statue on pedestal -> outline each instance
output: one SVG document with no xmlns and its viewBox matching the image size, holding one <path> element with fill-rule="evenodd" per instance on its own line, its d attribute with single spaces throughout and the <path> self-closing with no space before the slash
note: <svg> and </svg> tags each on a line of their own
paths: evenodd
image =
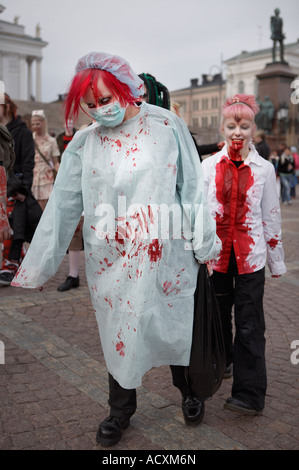
<svg viewBox="0 0 299 470">
<path fill-rule="evenodd" d="M 273 62 L 276 62 L 276 54 L 277 42 L 279 42 L 280 48 L 280 62 L 285 62 L 284 59 L 284 46 L 283 41 L 285 38 L 285 36 L 282 31 L 283 24 L 283 20 L 279 17 L 280 11 L 277 7 L 274 12 L 275 12 L 275 16 L 271 16 L 271 39 L 273 40 L 273 44 L 272 53 Z"/>
<path fill-rule="evenodd" d="M 41 37 L 41 28 L 39 24 L 39 22 L 36 26 L 36 38 L 40 39 Z"/>
<path fill-rule="evenodd" d="M 275 109 L 273 104 L 270 99 L 269 96 L 265 96 L 265 97 L 264 101 L 259 101 L 260 111 L 256 117 L 256 124 L 259 129 L 262 129 L 268 134 L 272 131 Z"/>
</svg>

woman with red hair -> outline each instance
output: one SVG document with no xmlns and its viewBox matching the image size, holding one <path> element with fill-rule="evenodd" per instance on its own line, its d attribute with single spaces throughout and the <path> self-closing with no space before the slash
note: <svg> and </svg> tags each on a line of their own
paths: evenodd
<svg viewBox="0 0 299 470">
<path fill-rule="evenodd" d="M 266 379 L 263 298 L 265 278 L 265 267 L 267 263 L 273 278 L 286 272 L 281 237 L 281 227 L 280 206 L 277 194 L 275 173 L 273 165 L 258 154 L 252 142 L 256 128 L 254 119 L 259 109 L 254 96 L 250 95 L 236 95 L 225 102 L 223 109 L 223 119 L 221 127 L 226 143 L 221 151 L 203 161 L 204 180 L 211 214 L 216 221 L 217 234 L 223 243 L 219 258 L 212 263 L 214 285 L 220 307 L 226 346 L 227 376 L 233 371 L 232 397 L 228 398 L 225 404 L 225 408 L 247 414 L 259 414 L 264 407 L 267 379 Z M 236 332 L 233 344 L 232 325 L 232 308 L 234 304 Z"/>
<path fill-rule="evenodd" d="M 145 103 L 137 105 L 143 93 L 143 82 L 124 59 L 104 53 L 90 53 L 79 60 L 66 102 L 66 119 L 77 118 L 81 105 L 95 123 L 77 132 L 65 150 L 54 188 L 33 241 L 13 284 L 25 287 L 38 287 L 54 275 L 65 253 L 81 215 L 84 210 L 84 225 L 83 232 L 87 279 L 98 324 L 102 346 L 109 375 L 109 394 L 110 416 L 99 425 L 96 441 L 107 447 L 118 443 L 136 408 L 136 387 L 141 386 L 144 373 L 153 367 L 171 364 L 174 383 L 182 392 L 182 410 L 187 424 L 200 424 L 204 414 L 204 403 L 192 397 L 185 376 L 185 366 L 189 365 L 192 336 L 194 299 L 199 263 L 211 260 L 219 253 L 220 244 L 216 236 L 215 223 L 209 212 L 204 196 L 201 168 L 196 149 L 186 125 L 172 111 Z M 169 219 L 169 210 L 174 214 Z"/>
</svg>

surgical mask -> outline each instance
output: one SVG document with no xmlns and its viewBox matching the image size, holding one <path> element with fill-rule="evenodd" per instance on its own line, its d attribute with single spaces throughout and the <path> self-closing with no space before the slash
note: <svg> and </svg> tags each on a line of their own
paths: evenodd
<svg viewBox="0 0 299 470">
<path fill-rule="evenodd" d="M 102 125 L 106 127 L 115 127 L 120 124 L 121 124 L 124 118 L 127 106 L 123 108 L 117 100 L 114 103 L 103 106 L 97 108 L 89 109 L 90 114 L 95 121 Z"/>
</svg>

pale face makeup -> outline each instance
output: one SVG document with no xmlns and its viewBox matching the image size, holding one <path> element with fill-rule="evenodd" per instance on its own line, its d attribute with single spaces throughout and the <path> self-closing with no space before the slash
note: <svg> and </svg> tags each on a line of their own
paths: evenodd
<svg viewBox="0 0 299 470">
<path fill-rule="evenodd" d="M 93 109 L 104 106 L 108 105 L 112 105 L 117 99 L 112 93 L 110 89 L 105 85 L 101 77 L 99 77 L 97 84 L 99 95 L 98 102 L 96 102 L 92 89 L 91 90 L 90 86 L 85 94 L 82 98 L 84 102 L 89 109 Z M 126 109 L 125 115 L 123 121 L 125 121 L 129 119 L 135 115 L 139 113 L 140 109 L 137 107 L 130 105 L 128 105 Z"/>
<path fill-rule="evenodd" d="M 98 81 L 97 86 L 99 92 L 99 96 L 97 104 L 92 90 L 89 86 L 87 91 L 83 97 L 82 96 L 83 100 L 89 109 L 93 109 L 95 108 L 104 106 L 109 104 L 113 104 L 115 100 L 115 98 L 109 89 L 103 82 L 102 78 L 100 77 Z"/>
<path fill-rule="evenodd" d="M 222 131 L 229 148 L 239 152 L 242 158 L 242 161 L 246 159 L 249 153 L 249 145 L 252 140 L 255 128 L 256 127 L 254 122 L 246 119 L 242 119 L 238 121 L 233 118 L 225 119 L 222 125 Z"/>
<path fill-rule="evenodd" d="M 33 132 L 38 136 L 42 136 L 45 134 L 46 126 L 45 120 L 37 116 L 32 116 L 31 123 L 32 132 Z"/>
</svg>

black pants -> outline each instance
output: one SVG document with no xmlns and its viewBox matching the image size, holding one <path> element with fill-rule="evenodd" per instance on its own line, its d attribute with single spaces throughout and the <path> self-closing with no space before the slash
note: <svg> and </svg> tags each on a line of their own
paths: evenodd
<svg viewBox="0 0 299 470">
<path fill-rule="evenodd" d="M 131 417 L 135 413 L 137 406 L 136 389 L 125 389 L 120 386 L 118 382 L 114 379 L 110 373 L 108 374 L 109 380 L 109 398 L 108 403 L 110 406 L 110 415 L 122 419 L 126 419 Z M 182 392 L 182 397 L 186 398 L 190 394 L 188 386 L 186 381 L 185 374 L 185 366 L 170 366 L 172 374 L 173 380 L 173 384 Z"/>
<path fill-rule="evenodd" d="M 233 377 L 232 396 L 244 400 L 257 410 L 263 409 L 267 384 L 265 357 L 265 324 L 263 306 L 263 299 L 265 279 L 265 268 L 253 273 L 239 275 L 233 249 L 232 251 L 228 272 L 222 273 L 214 271 L 212 278 L 220 309 L 226 350 L 227 364 L 233 363 Z M 235 310 L 235 337 L 233 341 L 232 322 L 232 308 L 234 304 Z"/>
</svg>

